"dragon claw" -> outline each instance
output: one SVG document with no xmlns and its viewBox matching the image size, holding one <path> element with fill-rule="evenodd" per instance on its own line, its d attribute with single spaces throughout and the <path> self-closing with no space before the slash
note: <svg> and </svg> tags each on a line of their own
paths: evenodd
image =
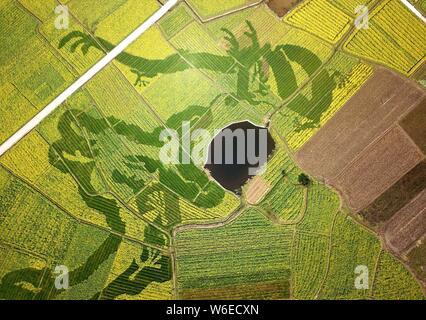
<svg viewBox="0 0 426 320">
<path fill-rule="evenodd" d="M 139 70 L 133 69 L 130 71 L 135 74 L 137 76 L 136 80 L 134 84 L 134 86 L 139 87 L 146 87 L 151 82 L 142 79 L 144 75 Z"/>
</svg>

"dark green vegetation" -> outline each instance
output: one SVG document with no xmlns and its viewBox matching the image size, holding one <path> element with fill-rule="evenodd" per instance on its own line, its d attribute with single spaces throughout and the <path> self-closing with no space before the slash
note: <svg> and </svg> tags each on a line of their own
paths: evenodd
<svg viewBox="0 0 426 320">
<path fill-rule="evenodd" d="M 116 201 L 100 196 L 91 196 L 86 194 L 80 189 L 81 195 L 88 206 L 92 207 L 100 213 L 106 215 L 106 220 L 114 234 L 109 234 L 105 239 L 86 259 L 81 265 L 69 271 L 70 288 L 84 283 L 97 272 L 106 261 L 116 253 L 123 239 L 118 234 L 124 234 L 125 225 L 119 216 L 120 208 Z M 161 250 L 144 247 L 139 261 L 134 260 L 125 273 L 119 276 L 119 279 L 132 277 L 126 286 L 117 289 L 114 281 L 103 290 L 94 296 L 108 299 L 124 293 L 131 295 L 139 294 L 151 281 L 161 282 L 170 280 L 170 267 L 169 258 Z M 54 283 L 57 276 L 49 265 L 41 269 L 32 267 L 13 271 L 3 276 L 0 283 L 0 297 L 4 299 L 13 299 L 17 297 L 21 299 L 54 299 L 63 292 L 55 290 Z M 16 199 L 25 187 L 20 181 L 12 179 L 8 186 L 7 199 L 1 196 L 2 214 L 6 218 L 8 212 L 13 212 L 13 207 Z M 144 241 L 148 244 L 161 248 L 166 245 L 166 238 L 155 227 L 148 225 L 145 229 Z M 65 263 L 63 255 L 59 253 L 55 256 L 57 265 Z M 141 267 L 149 259 L 155 262 L 153 266 Z M 49 221 L 45 219 L 45 223 L 54 228 L 59 226 L 51 226 Z M 65 245 L 57 238 L 58 245 Z M 72 233 L 73 229 L 67 231 Z"/>
<path fill-rule="evenodd" d="M 13 299 L 17 297 L 27 300 L 35 299 L 36 300 L 53 299 L 62 292 L 55 289 L 55 279 L 57 275 L 53 274 L 51 268 L 47 267 L 43 269 L 30 268 L 17 270 L 6 274 L 2 279 L 0 285 L 0 297 L 3 299 Z M 87 280 L 110 255 L 116 252 L 121 241 L 119 237 L 111 235 L 105 241 L 87 260 L 85 264 L 75 270 L 71 270 L 69 274 L 70 280 L 70 287 L 75 286 Z M 32 288 L 22 286 L 23 283 L 31 284 Z"/>
<path fill-rule="evenodd" d="M 305 174 L 303 173 L 298 176 L 298 182 L 302 185 L 306 187 L 308 187 L 311 183 L 311 179 Z"/>
<path fill-rule="evenodd" d="M 160 74 L 176 73 L 192 68 L 226 74 L 235 74 L 237 78 L 237 92 L 232 92 L 226 103 L 231 107 L 235 106 L 239 101 L 246 101 L 253 106 L 268 102 L 262 98 L 268 95 L 270 88 L 268 84 L 269 72 L 264 69 L 265 62 L 273 72 L 276 81 L 279 97 L 284 100 L 290 97 L 298 88 L 297 78 L 290 63 L 298 63 L 308 75 L 312 76 L 321 66 L 321 61 L 311 50 L 294 45 L 279 45 L 273 48 L 271 44 L 260 45 L 257 33 L 250 21 L 246 21 L 249 30 L 243 34 L 251 41 L 251 46 L 241 47 L 237 37 L 228 29 L 222 27 L 222 31 L 226 34 L 225 39 L 229 44 L 228 55 L 224 56 L 208 53 L 193 53 L 186 50 L 182 50 L 161 60 L 151 60 L 124 52 L 116 58 L 119 62 L 129 67 L 136 76 L 135 85 L 148 85 L 148 79 L 152 79 Z M 328 91 L 328 97 L 323 95 L 323 87 L 336 87 L 334 77 L 329 75 L 327 70 L 323 70 L 313 83 L 312 95 L 311 99 L 301 95 L 287 107 L 309 120 L 301 129 L 314 127 L 318 127 L 322 114 L 326 112 L 332 100 L 331 90 Z M 61 40 L 59 47 L 62 48 L 71 42 L 70 51 L 74 52 L 81 46 L 82 54 L 87 54 L 92 47 L 102 51 L 111 51 L 115 46 L 104 39 L 97 37 L 93 38 L 79 31 L 73 31 Z M 313 114 L 312 107 L 316 105 L 321 101 L 322 108 L 320 112 L 316 110 Z M 302 109 L 298 108 L 301 104 L 306 107 Z"/>
<path fill-rule="evenodd" d="M 158 138 L 161 127 L 150 133 L 145 133 L 136 126 L 128 125 L 122 121 L 112 118 L 106 120 L 93 117 L 83 112 L 78 115 L 78 121 L 74 114 L 79 113 L 75 110 L 71 110 L 64 113 L 59 120 L 58 129 L 61 134 L 61 139 L 52 144 L 49 156 L 50 163 L 64 173 L 72 175 L 78 184 L 80 196 L 88 207 L 94 209 L 100 214 L 105 216 L 108 225 L 112 231 L 118 234 L 125 234 L 125 224 L 120 217 L 120 207 L 117 200 L 96 194 L 98 190 L 92 185 L 91 180 L 95 170 L 95 160 L 101 151 L 95 138 L 90 140 L 91 146 L 87 145 L 85 139 L 80 133 L 81 127 L 95 137 L 110 129 L 108 123 L 119 123 L 114 128 L 114 134 L 143 145 L 159 146 Z M 199 207 L 214 207 L 223 199 L 224 191 L 208 179 L 204 173 L 193 165 L 189 166 L 180 166 L 176 172 L 167 168 L 159 161 L 143 155 L 135 155 L 124 160 L 129 172 L 133 172 L 133 176 L 127 176 L 125 172 L 121 172 L 116 169 L 112 173 L 112 177 L 116 183 L 128 186 L 136 194 L 144 187 L 146 174 L 137 175 L 137 173 L 146 171 L 150 173 L 159 172 L 159 181 L 182 197 L 194 202 Z M 160 282 L 170 280 L 170 270 L 169 258 L 164 256 L 158 250 L 154 253 L 159 267 L 148 267 L 140 269 L 138 263 L 134 260 L 125 272 L 107 286 L 102 294 L 102 298 L 112 298 L 125 293 L 132 295 L 138 294 L 152 281 Z M 8 294 L 2 298 L 12 297 L 16 294 L 16 290 L 24 290 L 27 295 L 19 295 L 28 298 L 34 295 L 34 292 L 21 287 L 20 283 L 29 281 L 36 289 L 37 293 L 34 297 L 38 299 L 52 298 L 60 291 L 52 290 L 55 276 L 45 277 L 42 283 L 38 284 L 40 277 L 45 273 L 50 274 L 51 270 L 46 268 L 42 270 L 28 269 L 18 270 L 4 276 L 1 284 L 0 295 Z M 83 266 L 70 272 L 71 286 L 79 284 L 86 280 L 108 257 L 116 252 L 122 239 L 112 234 L 87 260 Z M 160 246 L 166 245 L 166 239 L 160 230 L 150 225 L 145 230 L 144 242 Z M 142 197 L 138 202 L 139 212 L 143 215 L 149 209 Z M 177 197 L 169 197 L 165 200 L 175 201 L 172 203 L 166 202 L 166 207 L 179 205 Z M 141 257 L 143 263 L 149 258 L 145 247 Z M 195 198 L 202 190 L 206 191 L 203 197 Z M 173 117 L 168 124 L 173 128 Z M 143 192 L 140 197 L 147 196 Z M 161 219 L 157 221 L 161 226 Z"/>
</svg>

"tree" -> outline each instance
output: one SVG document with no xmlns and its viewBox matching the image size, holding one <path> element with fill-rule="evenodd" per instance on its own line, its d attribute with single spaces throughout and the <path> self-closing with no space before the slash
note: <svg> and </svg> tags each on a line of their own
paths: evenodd
<svg viewBox="0 0 426 320">
<path fill-rule="evenodd" d="M 310 179 L 308 175 L 307 177 L 307 175 L 303 173 L 299 175 L 298 180 L 299 183 L 304 186 L 307 187 L 311 184 L 311 180 Z"/>
</svg>

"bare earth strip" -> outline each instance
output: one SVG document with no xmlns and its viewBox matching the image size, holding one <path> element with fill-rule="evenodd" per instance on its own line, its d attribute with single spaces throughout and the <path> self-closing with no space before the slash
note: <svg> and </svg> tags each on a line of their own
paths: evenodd
<svg viewBox="0 0 426 320">
<path fill-rule="evenodd" d="M 416 106 L 426 97 L 426 93 L 412 82 L 390 71 L 380 68 L 375 73 L 364 85 L 358 93 L 295 155 L 300 166 L 315 176 L 322 177 L 329 181 L 339 175 L 344 169 L 349 164 L 362 153 L 365 149 L 398 121 L 407 111 Z"/>
<path fill-rule="evenodd" d="M 405 253 L 409 249 L 426 233 L 426 188 L 419 195 L 393 216 L 384 228 L 384 236 L 387 244 L 393 251 L 401 255 Z"/>
<path fill-rule="evenodd" d="M 267 0 L 266 3 L 271 10 L 274 11 L 277 16 L 281 18 L 282 17 L 286 14 L 300 2 L 302 1 L 300 0 Z"/>
<path fill-rule="evenodd" d="M 252 205 L 259 203 L 270 189 L 270 185 L 263 178 L 257 175 L 254 179 L 249 182 L 246 194 L 246 197 L 249 204 L 254 204 Z"/>
<path fill-rule="evenodd" d="M 371 203 L 385 191 L 419 163 L 424 157 L 416 146 L 400 127 L 395 126 L 376 142 L 365 149 L 361 156 L 344 169 L 337 179 L 330 181 L 332 185 L 336 186 L 345 196 L 350 207 L 355 211 L 362 209 Z"/>
</svg>

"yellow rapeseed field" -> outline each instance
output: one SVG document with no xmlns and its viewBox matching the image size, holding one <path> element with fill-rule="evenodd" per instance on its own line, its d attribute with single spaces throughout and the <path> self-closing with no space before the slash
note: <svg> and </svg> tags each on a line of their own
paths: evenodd
<svg viewBox="0 0 426 320">
<path fill-rule="evenodd" d="M 336 43 L 350 27 L 351 18 L 349 17 L 326 0 L 311 0 L 305 2 L 287 15 L 284 20 L 285 21 L 290 24 L 303 29 L 316 35 L 332 43 Z"/>
<path fill-rule="evenodd" d="M 351 53 L 373 60 L 393 68 L 406 75 L 410 75 L 417 70 L 420 65 L 425 61 L 426 43 L 426 25 L 409 11 L 400 1 L 394 0 L 390 0 L 383 2 L 371 15 L 369 29 L 362 29 L 354 32 L 345 44 L 344 49 Z"/>
</svg>

